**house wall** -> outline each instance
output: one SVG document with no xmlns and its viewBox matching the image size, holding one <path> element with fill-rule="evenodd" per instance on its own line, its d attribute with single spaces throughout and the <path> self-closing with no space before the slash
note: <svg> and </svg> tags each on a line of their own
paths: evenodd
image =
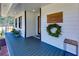
<svg viewBox="0 0 79 59">
<path fill-rule="evenodd" d="M 47 43 L 53 46 L 57 47 L 61 49 L 65 49 L 63 47 L 63 42 L 65 38 L 66 38 L 78 41 L 79 43 L 79 4 L 72 4 L 74 3 L 70 4 L 66 3 L 67 4 L 62 3 L 64 4 L 50 4 L 42 7 L 41 10 L 42 14 L 41 12 L 41 37 L 42 41 Z M 61 12 L 62 10 L 63 14 L 63 23 L 58 23 L 61 27 L 62 25 L 62 36 L 61 34 L 59 38 L 53 37 L 49 35 L 48 34 L 46 30 L 47 25 L 48 27 L 47 20 L 47 15 L 52 13 Z M 75 47 L 76 46 L 68 45 L 67 45 L 66 49 L 67 47 L 67 51 L 68 51 L 75 54 L 75 50 L 76 52 Z"/>
<path fill-rule="evenodd" d="M 25 23 L 25 16 L 24 11 L 18 14 L 16 14 L 15 20 L 17 17 L 17 28 L 14 28 L 21 31 L 21 34 L 24 38 L 25 36 L 25 25 L 24 27 Z M 22 28 L 20 30 L 19 25 L 19 17 L 22 16 Z"/>
<path fill-rule="evenodd" d="M 37 20 L 38 18 L 37 17 L 38 13 L 34 13 L 32 12 L 26 11 L 26 37 L 28 37 L 33 36 L 38 34 L 37 29 L 37 24 L 38 26 Z M 25 16 L 24 11 L 22 12 L 18 14 L 17 13 L 15 18 L 17 18 L 17 22 L 18 20 L 17 25 L 19 27 L 15 28 L 15 29 L 19 30 L 21 30 L 21 34 L 24 38 L 25 36 Z M 20 29 L 19 26 L 19 17 L 22 16 L 22 28 Z"/>
</svg>

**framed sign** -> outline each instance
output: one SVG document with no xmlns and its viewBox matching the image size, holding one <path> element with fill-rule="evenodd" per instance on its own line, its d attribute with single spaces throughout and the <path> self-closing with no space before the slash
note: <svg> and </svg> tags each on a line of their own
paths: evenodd
<svg viewBox="0 0 79 59">
<path fill-rule="evenodd" d="M 62 23 L 63 21 L 63 12 L 56 12 L 58 13 L 54 13 L 47 15 L 47 23 Z"/>
</svg>

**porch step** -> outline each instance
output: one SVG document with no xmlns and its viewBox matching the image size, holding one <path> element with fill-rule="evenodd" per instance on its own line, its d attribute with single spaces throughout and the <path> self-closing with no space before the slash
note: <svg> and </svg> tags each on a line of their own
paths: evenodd
<svg viewBox="0 0 79 59">
<path fill-rule="evenodd" d="M 40 35 L 37 35 L 33 37 L 36 37 L 34 38 L 40 39 Z"/>
</svg>

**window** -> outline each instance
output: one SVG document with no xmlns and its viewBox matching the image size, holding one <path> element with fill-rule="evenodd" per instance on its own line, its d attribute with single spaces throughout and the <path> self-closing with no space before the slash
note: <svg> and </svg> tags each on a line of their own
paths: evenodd
<svg viewBox="0 0 79 59">
<path fill-rule="evenodd" d="M 19 19 L 19 27 L 21 30 L 22 26 L 22 16 L 20 16 Z"/>
<path fill-rule="evenodd" d="M 15 26 L 17 29 L 17 17 L 15 20 Z"/>
</svg>

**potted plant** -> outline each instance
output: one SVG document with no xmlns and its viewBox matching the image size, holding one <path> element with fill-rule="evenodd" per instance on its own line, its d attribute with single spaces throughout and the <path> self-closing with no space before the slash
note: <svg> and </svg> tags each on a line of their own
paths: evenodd
<svg viewBox="0 0 79 59">
<path fill-rule="evenodd" d="M 13 29 L 11 32 L 17 37 L 20 36 L 20 30 Z"/>
</svg>

